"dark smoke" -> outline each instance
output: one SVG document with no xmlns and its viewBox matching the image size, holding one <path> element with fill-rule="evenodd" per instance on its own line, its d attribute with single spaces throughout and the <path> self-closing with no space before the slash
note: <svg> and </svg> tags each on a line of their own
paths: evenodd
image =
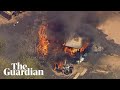
<svg viewBox="0 0 120 90">
<path fill-rule="evenodd" d="M 55 44 L 53 44 L 57 47 L 62 47 L 59 45 L 62 45 L 65 41 L 71 37 L 71 38 L 76 34 L 80 35 L 81 34 L 86 34 L 96 39 L 96 41 L 100 41 L 101 40 L 101 43 L 106 45 L 106 47 L 111 47 L 111 45 L 109 44 L 104 44 L 108 42 L 102 40 L 105 38 L 103 37 L 100 35 L 99 34 L 95 27 L 104 21 L 112 15 L 112 12 L 94 11 L 47 11 L 47 13 L 43 14 L 47 16 L 47 18 L 49 27 L 48 31 L 49 39 L 51 42 L 55 42 Z M 25 51 L 31 54 L 35 53 L 34 51 L 35 45 L 37 41 L 36 39 L 37 37 L 37 33 L 40 25 L 41 17 L 42 16 L 40 11 L 35 11 L 37 12 L 32 12 L 30 16 L 23 18 L 18 25 L 17 24 L 15 28 L 12 24 L 5 25 L 1 25 L 0 30 L 0 38 L 3 38 L 6 43 L 7 41 L 5 50 L 6 49 L 4 53 L 2 51 L 3 56 L 13 59 L 16 59 L 18 55 L 19 57 L 19 52 L 24 54 Z M 35 24 L 35 22 L 36 18 L 37 20 Z M 112 49 L 115 49 L 111 51 L 113 51 L 116 49 L 114 48 Z M 56 47 L 53 47 L 53 48 L 54 49 Z M 99 37 L 101 36 L 101 38 Z M 100 38 L 97 38 L 98 37 Z"/>
<path fill-rule="evenodd" d="M 54 37 L 54 41 L 58 40 L 59 43 L 55 46 L 53 48 L 57 47 L 58 45 L 62 44 L 68 40 L 69 39 L 74 37 L 75 36 L 87 36 L 91 38 L 94 43 L 98 43 L 99 44 L 105 49 L 104 52 L 101 53 L 97 55 L 98 54 L 91 53 L 91 55 L 87 57 L 89 57 L 89 61 L 93 61 L 93 63 L 97 62 L 98 60 L 98 58 L 102 57 L 103 54 L 108 54 L 110 55 L 111 53 L 120 54 L 119 52 L 120 52 L 119 46 L 112 42 L 107 40 L 106 37 L 108 35 L 106 35 L 101 31 L 96 28 L 98 25 L 102 23 L 106 20 L 114 15 L 114 12 L 105 11 L 107 12 L 101 11 L 49 11 L 51 12 L 47 12 L 48 22 L 49 28 L 48 32 L 49 38 L 50 39 L 52 40 Z M 58 57 L 58 56 L 63 57 L 59 54 L 55 55 Z M 55 45 L 54 42 L 53 45 Z M 111 48 L 112 46 L 112 50 Z M 53 55 L 54 57 L 54 54 Z M 93 58 L 90 58 L 91 57 Z"/>
<path fill-rule="evenodd" d="M 51 11 L 47 13 L 49 25 L 49 30 L 50 32 L 48 33 L 54 35 L 56 39 L 59 39 L 60 36 L 62 40 L 65 39 L 67 39 L 74 36 L 75 33 L 76 35 L 76 30 L 80 29 L 78 30 L 82 31 L 82 29 L 80 27 L 86 24 L 87 24 L 95 28 L 98 25 L 104 21 L 111 16 L 111 12 L 107 12 L 93 11 Z M 88 29 L 87 26 L 86 29 Z"/>
</svg>

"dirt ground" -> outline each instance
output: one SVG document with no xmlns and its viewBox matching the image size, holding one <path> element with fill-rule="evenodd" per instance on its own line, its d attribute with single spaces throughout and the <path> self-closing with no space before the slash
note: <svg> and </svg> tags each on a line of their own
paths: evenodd
<svg viewBox="0 0 120 90">
<path fill-rule="evenodd" d="M 109 72 L 114 73 L 110 76 L 114 76 L 111 78 L 118 79 L 120 78 L 120 56 L 104 56 L 106 57 L 102 57 L 100 60 L 100 61 L 98 65 L 106 66 L 105 69 L 108 69 Z"/>
<path fill-rule="evenodd" d="M 111 70 L 116 70 L 120 71 L 120 56 L 106 56 L 102 58 L 101 57 L 100 64 L 107 65 L 109 65 L 111 68 Z"/>
<path fill-rule="evenodd" d="M 97 28 L 101 30 L 106 34 L 108 35 L 107 38 L 109 40 L 113 39 L 115 43 L 120 45 L 120 16 L 118 13 L 117 15 L 113 15 L 106 20 L 97 27 Z"/>
<path fill-rule="evenodd" d="M 103 33 L 107 35 L 107 40 L 114 40 L 114 44 L 115 43 L 120 45 L 120 14 L 118 13 L 117 13 L 113 15 L 107 19 L 97 27 L 97 28 L 103 32 Z M 115 77 L 113 78 L 120 78 L 120 72 L 119 74 L 120 70 L 120 55 L 115 55 L 109 56 L 109 55 L 104 57 L 103 56 L 100 60 L 99 64 L 101 65 L 105 65 L 109 66 L 111 71 L 113 72 Z"/>
</svg>

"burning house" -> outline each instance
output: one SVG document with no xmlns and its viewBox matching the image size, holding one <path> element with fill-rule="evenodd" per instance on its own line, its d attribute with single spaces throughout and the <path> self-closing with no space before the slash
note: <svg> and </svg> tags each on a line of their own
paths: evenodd
<svg viewBox="0 0 120 90">
<path fill-rule="evenodd" d="M 82 62 L 84 59 L 85 53 L 86 55 L 86 50 L 88 47 L 90 43 L 90 40 L 86 38 L 82 37 L 77 37 L 75 38 L 74 38 L 70 40 L 67 41 L 64 46 L 65 48 L 64 47 L 64 52 L 70 56 L 77 59 L 78 61 Z M 75 59 L 75 61 L 76 61 L 76 60 Z"/>
<path fill-rule="evenodd" d="M 49 54 L 57 53 L 57 56 L 53 55 L 54 57 L 58 57 L 59 55 L 58 56 L 59 51 L 60 53 L 64 53 L 64 56 L 60 56 L 61 57 L 60 59 L 56 58 L 54 58 L 54 60 L 49 61 L 52 62 L 51 64 L 53 71 L 58 72 L 56 73 L 61 73 L 65 75 L 68 75 L 72 73 L 74 69 L 74 64 L 78 64 L 82 62 L 85 58 L 88 52 L 87 50 L 90 45 L 90 39 L 87 37 L 74 37 L 71 39 L 70 39 L 63 43 L 59 43 L 58 44 L 59 40 L 53 41 L 55 40 L 50 40 L 50 38 L 48 38 L 47 33 L 46 34 L 48 27 L 48 25 L 43 23 L 42 23 L 38 32 L 38 39 L 37 52 L 38 56 L 47 57 L 49 58 Z M 55 46 L 54 46 L 57 42 L 57 45 L 60 44 L 62 45 L 58 45 L 61 47 Z M 50 49 L 53 44 L 53 47 L 51 52 Z"/>
</svg>

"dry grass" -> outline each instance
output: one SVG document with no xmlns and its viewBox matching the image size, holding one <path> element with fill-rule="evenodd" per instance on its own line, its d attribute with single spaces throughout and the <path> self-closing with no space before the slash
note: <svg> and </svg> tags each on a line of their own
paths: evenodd
<svg viewBox="0 0 120 90">
<path fill-rule="evenodd" d="M 11 63 L 14 63 L 12 62 L 11 62 L 8 60 L 2 57 L 0 57 L 0 79 L 42 79 L 45 77 L 43 76 L 24 76 L 26 75 L 20 76 L 6 76 L 3 74 L 3 70 L 6 68 L 11 68 Z M 33 68 L 35 70 L 39 70 L 43 69 L 43 66 L 42 68 L 38 60 L 34 58 L 30 57 L 23 57 L 19 62 L 22 64 L 26 64 L 29 68 Z"/>
<path fill-rule="evenodd" d="M 1 54 L 4 50 L 6 44 L 4 40 L 0 39 L 0 52 Z"/>
<path fill-rule="evenodd" d="M 8 67 L 11 67 L 11 65 L 10 61 L 4 58 L 5 57 L 0 57 L 0 79 L 8 78 L 4 76 L 6 75 L 3 74 L 3 70 Z"/>
</svg>

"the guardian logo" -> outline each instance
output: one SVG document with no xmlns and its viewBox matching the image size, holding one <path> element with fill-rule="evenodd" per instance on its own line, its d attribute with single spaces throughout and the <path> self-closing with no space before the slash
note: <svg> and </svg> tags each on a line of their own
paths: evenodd
<svg viewBox="0 0 120 90">
<path fill-rule="evenodd" d="M 17 75 L 15 76 L 28 75 L 44 75 L 44 71 L 42 70 L 33 70 L 32 68 L 28 68 L 26 64 L 23 64 L 23 65 L 18 62 L 16 63 L 11 63 L 12 67 L 12 69 L 8 68 L 5 68 L 3 72 L 4 74 L 4 75 L 8 76 L 12 75 L 10 76 Z"/>
</svg>

